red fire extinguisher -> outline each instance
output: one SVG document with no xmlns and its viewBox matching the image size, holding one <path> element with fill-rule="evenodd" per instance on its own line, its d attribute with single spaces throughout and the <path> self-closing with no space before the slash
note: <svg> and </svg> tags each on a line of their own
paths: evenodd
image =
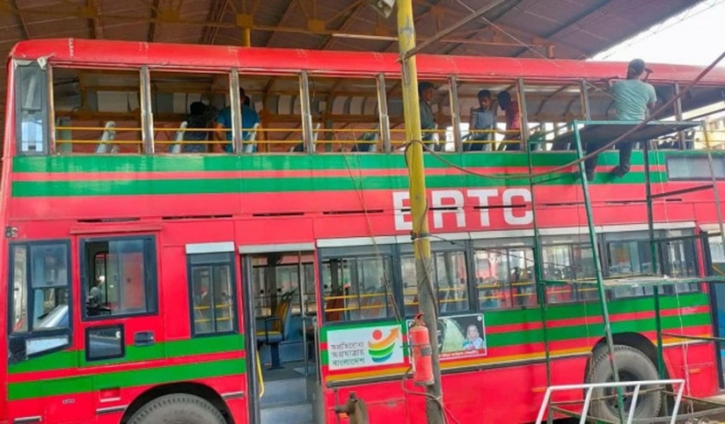
<svg viewBox="0 0 725 424">
<path fill-rule="evenodd" d="M 429 332 L 422 320 L 422 314 L 418 314 L 414 319 L 414 323 L 409 332 L 409 337 L 413 355 L 414 367 L 414 384 L 421 386 L 432 385 L 434 382 L 432 364 L 432 349 L 430 343 Z"/>
</svg>

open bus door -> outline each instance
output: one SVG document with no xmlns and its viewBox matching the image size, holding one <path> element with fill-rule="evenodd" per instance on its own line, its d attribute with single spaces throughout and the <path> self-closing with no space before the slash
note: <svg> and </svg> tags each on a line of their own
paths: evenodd
<svg viewBox="0 0 725 424">
<path fill-rule="evenodd" d="M 251 246 L 240 246 L 244 295 L 243 310 L 246 334 L 248 369 L 257 371 L 248 373 L 250 424 L 272 424 L 282 422 L 293 424 L 316 423 L 314 410 L 319 407 L 313 403 L 322 401 L 320 396 L 312 396 L 319 385 L 318 377 L 319 373 L 316 342 L 317 296 L 315 290 L 316 260 L 314 244 L 305 245 Z"/>
</svg>

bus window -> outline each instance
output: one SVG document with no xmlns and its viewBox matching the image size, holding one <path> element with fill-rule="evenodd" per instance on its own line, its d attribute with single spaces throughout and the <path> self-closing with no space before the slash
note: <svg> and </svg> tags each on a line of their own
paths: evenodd
<svg viewBox="0 0 725 424">
<path fill-rule="evenodd" d="M 650 245 L 649 240 L 624 240 L 605 243 L 606 249 L 607 266 L 604 271 L 606 276 L 610 278 L 620 278 L 651 274 L 652 268 Z M 636 297 L 651 293 L 651 289 L 648 289 L 649 293 L 645 292 L 645 288 L 641 287 L 625 286 L 620 287 L 615 287 L 611 289 L 612 296 L 616 298 Z"/>
<path fill-rule="evenodd" d="M 547 303 L 564 303 L 574 301 L 590 301 L 598 299 L 598 290 L 595 283 L 596 273 L 591 245 L 583 241 L 583 236 L 573 236 L 567 238 L 545 238 L 542 249 L 543 273 L 543 278 L 548 281 L 561 281 L 562 284 L 547 287 Z M 579 238 L 578 242 L 572 244 L 571 240 Z M 577 284 L 567 283 L 577 280 Z"/>
<path fill-rule="evenodd" d="M 48 152 L 48 120 L 47 73 L 35 62 L 26 65 L 16 64 L 15 69 L 17 82 L 16 87 L 16 109 L 18 117 L 17 130 L 18 154 L 44 154 Z"/>
<path fill-rule="evenodd" d="M 55 154 L 114 154 L 118 153 L 137 154 L 143 152 L 139 90 L 140 80 L 139 71 L 113 70 L 83 70 L 53 67 L 53 105 L 55 129 Z"/>
<path fill-rule="evenodd" d="M 464 246 L 447 246 L 447 243 L 437 243 L 433 244 L 432 263 L 433 273 L 431 277 L 433 286 L 437 294 L 436 298 L 438 309 L 441 314 L 470 311 L 471 307 L 469 300 L 469 282 L 467 269 L 466 250 Z M 418 305 L 417 284 L 415 268 L 415 260 L 411 246 L 401 246 L 403 251 L 400 259 L 404 293 L 404 301 L 406 316 L 415 315 L 418 311 Z"/>
<path fill-rule="evenodd" d="M 154 269 L 155 257 L 153 240 L 149 238 L 123 238 L 125 239 L 87 240 L 82 242 L 84 285 L 86 304 L 84 316 L 89 317 L 101 315 L 106 316 L 130 315 L 146 313 L 155 311 L 156 278 Z"/>
<path fill-rule="evenodd" d="M 555 136 L 573 128 L 568 124 L 575 120 L 586 120 L 585 104 L 581 89 L 582 83 L 578 81 L 570 81 L 559 84 L 537 84 L 527 82 L 524 87 L 526 110 L 526 121 L 528 125 L 528 144 L 532 150 L 559 150 L 559 146 L 553 148 L 551 143 Z M 565 146 L 566 148 L 575 149 L 575 146 Z"/>
<path fill-rule="evenodd" d="M 14 284 L 11 313 L 12 325 L 9 340 L 9 352 L 11 362 L 21 361 L 30 356 L 62 348 L 70 343 L 70 332 L 61 333 L 57 330 L 70 330 L 70 321 L 69 298 L 70 278 L 68 244 L 63 242 L 42 242 L 44 243 L 12 244 L 10 261 L 12 265 L 10 278 Z M 35 337 L 44 339 L 36 343 L 32 341 Z"/>
<path fill-rule="evenodd" d="M 313 124 L 313 138 L 316 152 L 343 152 L 368 153 L 382 151 L 382 140 L 380 127 L 377 86 L 377 81 L 372 78 L 334 78 L 314 76 L 309 76 L 311 116 Z"/>
<path fill-rule="evenodd" d="M 662 241 L 660 243 L 660 251 L 662 255 L 662 270 L 665 275 L 675 278 L 679 278 L 698 277 L 696 242 L 694 238 L 685 238 Z M 681 283 L 667 288 L 670 292 L 683 293 L 698 291 L 699 287 L 699 283 Z"/>
<path fill-rule="evenodd" d="M 474 252 L 476 279 L 476 291 L 478 295 L 478 302 L 481 309 L 500 309 L 525 306 L 532 306 L 537 304 L 537 297 L 534 282 L 534 271 L 533 250 L 528 247 L 509 248 L 505 247 L 475 247 Z"/>
<path fill-rule="evenodd" d="M 321 282 L 324 289 L 323 303 L 324 302 L 325 322 L 356 321 L 397 317 L 393 290 L 392 269 L 391 265 L 392 259 L 386 249 L 377 252 L 373 249 L 367 248 L 349 248 L 334 252 L 322 261 Z"/>
<path fill-rule="evenodd" d="M 216 124 L 221 114 L 230 117 L 228 110 L 230 103 L 230 75 L 223 73 L 212 74 L 204 73 L 160 72 L 154 71 L 150 73 L 151 102 L 154 128 L 154 152 L 160 154 L 197 153 L 226 153 L 227 141 L 232 139 L 232 128 L 225 126 L 216 130 Z"/>
<path fill-rule="evenodd" d="M 223 334 L 235 331 L 236 327 L 236 299 L 234 281 L 233 255 L 225 253 L 190 255 L 188 259 L 190 272 L 189 279 L 190 296 L 192 300 L 192 334 L 197 335 L 214 333 L 215 334 Z"/>
</svg>

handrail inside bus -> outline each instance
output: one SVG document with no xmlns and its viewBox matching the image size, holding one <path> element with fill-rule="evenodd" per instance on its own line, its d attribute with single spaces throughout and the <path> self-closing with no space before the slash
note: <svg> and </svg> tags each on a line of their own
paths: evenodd
<svg viewBox="0 0 725 424">
<path fill-rule="evenodd" d="M 256 357 L 256 366 L 259 377 L 260 391 L 259 396 L 260 400 L 264 394 L 265 389 L 264 387 L 264 383 L 262 373 L 259 351 L 258 350 Z"/>
</svg>

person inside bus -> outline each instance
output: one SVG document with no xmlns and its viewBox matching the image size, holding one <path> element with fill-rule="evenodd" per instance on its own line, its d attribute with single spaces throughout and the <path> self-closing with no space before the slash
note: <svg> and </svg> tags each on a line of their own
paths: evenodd
<svg viewBox="0 0 725 424">
<path fill-rule="evenodd" d="M 484 89 L 479 91 L 477 96 L 479 103 L 479 108 L 471 109 L 471 114 L 469 128 L 473 131 L 470 136 L 470 141 L 463 146 L 463 151 L 487 151 L 491 150 L 491 141 L 494 139 L 492 130 L 496 127 L 496 117 L 495 108 L 492 108 L 493 104 L 491 91 Z"/>
<path fill-rule="evenodd" d="M 213 119 L 208 112 L 209 108 L 202 102 L 198 101 L 191 103 L 189 116 L 187 118 L 187 128 L 196 131 L 184 131 L 182 149 L 182 153 L 206 153 L 208 146 L 205 142 L 208 140 L 209 133 L 205 131 L 198 131 L 196 130 L 209 128 Z"/>
<path fill-rule="evenodd" d="M 419 94 L 419 99 L 420 119 L 422 135 L 422 141 L 434 150 L 438 150 L 437 146 L 434 140 L 436 126 L 435 117 L 431 106 L 431 102 L 435 94 L 435 88 L 433 84 L 427 81 L 419 82 L 418 88 Z"/>
<path fill-rule="evenodd" d="M 628 66 L 626 80 L 615 81 L 610 89 L 614 98 L 614 105 L 618 121 L 641 122 L 646 119 L 650 111 L 654 109 L 657 99 L 654 87 L 642 80 L 651 72 L 646 66 L 642 59 L 633 59 Z M 613 174 L 621 178 L 629 171 L 631 154 L 634 142 L 630 141 L 624 141 L 617 144 L 619 151 L 619 165 L 613 169 Z M 587 179 L 592 182 L 596 165 L 596 155 L 585 162 Z M 595 151 L 602 146 L 598 143 L 587 143 L 587 155 Z"/>
<path fill-rule="evenodd" d="M 506 128 L 506 134 L 504 138 L 504 141 L 499 148 L 499 150 L 509 150 L 507 151 L 521 150 L 520 142 L 515 142 L 521 139 L 520 135 L 521 123 L 518 101 L 512 99 L 511 94 L 505 91 L 498 94 L 497 99 L 500 107 L 505 112 Z"/>
<path fill-rule="evenodd" d="M 215 134 L 216 139 L 225 143 L 222 144 L 223 151 L 229 153 L 233 152 L 232 133 L 232 125 L 231 108 L 227 107 L 219 111 L 216 121 L 215 129 L 226 129 L 226 131 L 217 131 Z M 244 104 L 247 97 L 243 88 L 240 88 L 239 92 L 241 107 L 241 114 L 242 140 L 248 140 L 251 134 L 251 129 L 260 122 L 259 116 L 255 110 Z"/>
</svg>

